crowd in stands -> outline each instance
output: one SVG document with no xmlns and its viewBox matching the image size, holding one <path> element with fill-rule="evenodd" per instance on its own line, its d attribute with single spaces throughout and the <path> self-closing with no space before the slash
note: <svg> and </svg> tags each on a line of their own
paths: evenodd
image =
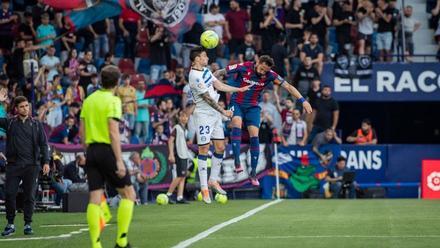
<svg viewBox="0 0 440 248">
<path fill-rule="evenodd" d="M 413 35 L 420 26 L 420 21 L 413 18 L 410 4 L 401 10 L 394 0 L 291 0 L 219 1 L 206 1 L 200 21 L 196 22 L 189 31 L 178 37 L 173 37 L 165 27 L 146 20 L 130 9 L 124 9 L 120 16 L 106 19 L 79 30 L 73 30 L 63 18 L 63 13 L 43 4 L 43 0 L 33 1 L 22 1 L 2 0 L 0 16 L 0 88 L 8 87 L 10 103 L 17 95 L 24 95 L 33 102 L 33 115 L 44 123 L 50 142 L 64 144 L 79 144 L 79 116 L 83 100 L 101 87 L 99 73 L 104 66 L 114 64 L 124 73 L 116 93 L 121 99 L 123 106 L 123 119 L 120 124 L 122 143 L 162 145 L 167 144 L 172 127 L 176 122 L 176 116 L 180 109 L 191 109 L 192 99 L 187 80 L 187 73 L 190 66 L 189 50 L 198 45 L 202 31 L 210 29 L 217 33 L 221 41 L 217 48 L 208 51 L 211 70 L 215 71 L 229 64 L 257 60 L 261 54 L 270 54 L 275 60 L 274 70 L 296 86 L 303 96 L 307 97 L 315 112 L 311 115 L 303 115 L 295 100 L 270 90 L 263 94 L 260 143 L 270 143 L 273 129 L 278 130 L 283 145 L 302 145 L 311 144 L 315 147 L 333 141 L 341 144 L 340 132 L 337 128 L 339 117 L 339 104 L 332 96 L 332 89 L 319 79 L 325 62 L 332 59 L 334 54 L 361 55 L 371 55 L 374 59 L 386 62 L 392 61 L 394 52 L 405 47 L 404 55 L 414 55 Z M 370 120 L 362 120 L 362 127 L 349 135 L 346 142 L 360 144 L 376 144 L 377 139 Z M 84 181 L 81 168 L 84 158 L 79 156 L 65 170 L 65 176 L 80 187 Z M 437 38 L 440 47 L 440 28 L 438 24 L 440 13 L 440 0 L 432 7 L 432 17 Z M 13 115 L 13 107 L 7 104 L 0 106 L 0 116 Z M 133 173 L 133 181 L 139 181 L 138 193 L 145 189 L 145 184 Z M 226 108 L 229 96 L 223 94 L 219 102 Z M 194 124 L 190 117 L 189 126 L 190 135 L 195 136 Z M 171 91 L 160 92 L 158 85 L 171 87 Z M 229 133 L 228 120 L 224 119 L 225 135 Z M 133 154 L 131 158 L 134 164 L 138 163 L 138 155 Z M 320 159 L 326 159 L 325 155 L 318 152 Z M 155 91 L 147 98 L 148 89 Z M 4 132 L 0 131 L 0 139 L 4 140 Z"/>
</svg>

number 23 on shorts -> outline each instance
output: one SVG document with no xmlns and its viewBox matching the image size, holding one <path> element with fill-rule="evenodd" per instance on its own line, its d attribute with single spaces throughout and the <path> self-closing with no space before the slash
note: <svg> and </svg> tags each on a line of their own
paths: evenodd
<svg viewBox="0 0 440 248">
<path fill-rule="evenodd" d="M 199 134 L 202 135 L 209 135 L 210 133 L 210 127 L 208 126 L 199 126 Z"/>
</svg>

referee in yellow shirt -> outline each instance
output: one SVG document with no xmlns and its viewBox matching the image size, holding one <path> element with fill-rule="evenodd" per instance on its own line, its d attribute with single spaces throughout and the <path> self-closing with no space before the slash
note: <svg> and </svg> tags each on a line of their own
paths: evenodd
<svg viewBox="0 0 440 248">
<path fill-rule="evenodd" d="M 92 244 L 92 248 L 101 248 L 100 235 L 100 223 L 103 213 L 100 206 L 101 202 L 101 198 L 104 192 L 104 184 L 107 183 L 116 188 L 122 198 L 119 204 L 117 216 L 117 222 L 118 228 L 117 232 L 116 247 L 130 247 L 127 238 L 128 230 L 132 219 L 134 202 L 136 198 L 135 192 L 122 159 L 119 129 L 119 121 L 122 115 L 122 108 L 120 99 L 113 94 L 119 81 L 120 75 L 119 69 L 115 66 L 110 65 L 103 68 L 101 72 L 102 89 L 96 91 L 88 97 L 84 102 L 81 114 L 81 122 L 80 127 L 82 142 L 86 150 L 86 169 L 88 180 L 90 195 L 89 203 L 87 209 L 87 219 Z"/>
</svg>

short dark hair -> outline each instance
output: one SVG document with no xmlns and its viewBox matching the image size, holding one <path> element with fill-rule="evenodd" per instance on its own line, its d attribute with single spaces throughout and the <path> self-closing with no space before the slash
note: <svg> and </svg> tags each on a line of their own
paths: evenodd
<svg viewBox="0 0 440 248">
<path fill-rule="evenodd" d="M 108 65 L 104 67 L 101 72 L 101 79 L 103 88 L 108 89 L 114 88 L 118 84 L 120 76 L 120 71 L 118 67 L 112 65 Z"/>
<path fill-rule="evenodd" d="M 161 98 L 157 101 L 156 106 L 159 108 L 162 102 L 164 102 L 166 101 L 162 98 Z"/>
<path fill-rule="evenodd" d="M 326 84 L 322 86 L 322 89 L 326 88 L 330 88 L 331 90 L 331 86 L 327 84 Z"/>
<path fill-rule="evenodd" d="M 362 120 L 362 123 L 364 123 L 371 126 L 371 120 L 368 118 L 366 118 Z"/>
<path fill-rule="evenodd" d="M 24 96 L 17 96 L 14 100 L 14 106 L 16 106 L 16 107 L 20 104 L 24 102 L 28 102 L 28 99 Z"/>
<path fill-rule="evenodd" d="M 210 13 L 214 8 L 219 8 L 219 6 L 215 4 L 211 4 L 213 5 L 210 5 L 209 10 Z"/>
<path fill-rule="evenodd" d="M 190 54 L 190 58 L 191 62 L 194 62 L 195 58 L 199 56 L 204 52 L 206 52 L 206 51 L 203 47 L 199 46 L 197 47 L 195 47 L 191 49 Z"/>
<path fill-rule="evenodd" d="M 114 55 L 110 52 L 107 52 L 105 55 L 104 59 L 107 60 L 113 56 Z"/>
<path fill-rule="evenodd" d="M 124 80 L 130 79 L 130 75 L 128 74 L 126 74 L 124 73 L 121 78 L 122 81 L 126 81 Z"/>
<path fill-rule="evenodd" d="M 259 57 L 259 63 L 263 63 L 270 67 L 273 67 L 274 65 L 274 60 L 268 55 L 263 55 Z"/>
<path fill-rule="evenodd" d="M 344 156 L 340 155 L 339 157 L 338 155 L 337 162 L 343 161 L 346 161 L 347 160 Z"/>
</svg>

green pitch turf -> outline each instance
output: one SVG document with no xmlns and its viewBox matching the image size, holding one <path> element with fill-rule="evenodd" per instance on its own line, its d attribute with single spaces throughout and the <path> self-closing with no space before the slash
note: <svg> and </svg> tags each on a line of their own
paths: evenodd
<svg viewBox="0 0 440 248">
<path fill-rule="evenodd" d="M 404 200 L 285 200 L 239 222 L 228 226 L 195 243 L 190 247 L 206 247 L 210 248 L 221 247 L 302 247 L 394 247 L 398 248 L 409 247 L 440 247 L 440 201 Z M 245 201 L 229 201 L 225 206 L 214 203 L 208 206 L 196 201 L 188 205 L 177 205 L 159 206 L 155 205 L 141 206 L 135 208 L 134 220 L 130 228 L 129 239 L 133 247 L 152 247 L 156 248 L 173 246 L 214 226 L 241 215 L 268 202 L 260 200 L 249 200 Z M 85 214 L 49 213 L 36 213 L 33 226 L 35 233 L 32 238 L 55 236 L 52 240 L 41 240 L 4 241 L 13 238 L 29 238 L 22 234 L 22 215 L 17 215 L 17 233 L 9 238 L 0 238 L 0 248 L 50 247 L 75 248 L 89 247 L 88 231 L 84 231 L 67 238 L 60 238 L 56 236 L 77 231 L 87 226 L 50 226 L 59 225 L 86 224 Z M 116 233 L 116 212 L 113 211 L 112 225 L 107 226 L 102 237 L 103 247 L 113 247 Z M 4 215 L 1 215 L 0 228 L 4 226 Z"/>
</svg>

